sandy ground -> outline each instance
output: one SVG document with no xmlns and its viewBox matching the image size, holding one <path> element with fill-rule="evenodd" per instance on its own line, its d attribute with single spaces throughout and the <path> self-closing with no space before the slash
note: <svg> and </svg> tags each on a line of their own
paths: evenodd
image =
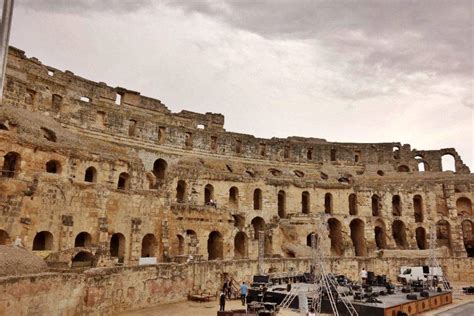
<svg viewBox="0 0 474 316">
<path fill-rule="evenodd" d="M 179 316 L 183 315 L 202 316 L 216 316 L 219 307 L 217 299 L 216 301 L 202 303 L 189 301 L 179 303 L 169 304 L 159 306 L 131 312 L 126 312 L 119 315 L 125 316 L 146 316 L 150 315 L 163 316 Z M 437 316 L 452 315 L 444 312 L 470 302 L 474 302 L 474 295 L 464 295 L 461 290 L 463 286 L 469 286 L 466 284 L 453 284 L 454 288 L 453 295 L 453 304 L 448 305 L 427 313 L 419 314 L 425 316 Z M 226 302 L 226 310 L 237 309 L 242 308 L 241 301 L 236 300 Z M 301 315 L 296 311 L 286 310 L 280 311 L 279 316 L 292 316 Z M 468 304 L 465 309 L 471 309 L 472 304 Z M 465 315 L 474 315 L 474 309 L 471 313 Z"/>
</svg>

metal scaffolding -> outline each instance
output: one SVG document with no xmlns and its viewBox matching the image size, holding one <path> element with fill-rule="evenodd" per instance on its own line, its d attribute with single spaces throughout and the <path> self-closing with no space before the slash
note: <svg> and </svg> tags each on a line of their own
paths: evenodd
<svg viewBox="0 0 474 316">
<path fill-rule="evenodd" d="M 435 290 L 437 286 L 435 278 L 442 282 L 444 289 L 451 289 L 449 282 L 443 270 L 438 261 L 436 253 L 437 236 L 436 225 L 433 223 L 431 223 L 430 228 L 429 253 L 428 264 L 429 270 L 429 274 L 427 279 L 428 283 L 428 287 Z M 436 276 L 435 270 L 442 272 L 442 276 Z"/>
<path fill-rule="evenodd" d="M 264 254 L 265 248 L 264 250 L 265 242 L 265 232 L 263 231 L 259 231 L 258 234 L 258 271 L 259 275 L 263 275 L 264 273 Z"/>
</svg>

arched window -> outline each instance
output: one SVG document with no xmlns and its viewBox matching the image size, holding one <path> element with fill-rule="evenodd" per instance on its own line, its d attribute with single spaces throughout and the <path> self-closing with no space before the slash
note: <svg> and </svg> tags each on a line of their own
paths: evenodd
<svg viewBox="0 0 474 316">
<path fill-rule="evenodd" d="M 247 258 L 248 256 L 248 239 L 247 235 L 243 232 L 239 232 L 235 235 L 234 242 L 234 258 L 238 259 L 243 258 Z"/>
<path fill-rule="evenodd" d="M 356 215 L 358 214 L 357 201 L 357 197 L 355 193 L 351 193 L 353 194 L 350 194 L 348 199 L 349 203 L 349 214 L 352 215 Z"/>
<path fill-rule="evenodd" d="M 309 247 L 313 248 L 317 248 L 317 243 L 318 235 L 313 232 L 309 234 L 308 234 L 306 238 L 306 245 Z M 313 237 L 314 239 L 314 246 L 313 243 Z"/>
<path fill-rule="evenodd" d="M 238 207 L 239 195 L 239 191 L 237 187 L 234 186 L 229 189 L 229 202 L 230 206 L 234 207 Z"/>
<path fill-rule="evenodd" d="M 177 184 L 176 191 L 176 199 L 177 203 L 185 203 L 186 201 L 186 195 L 187 185 L 185 181 L 183 180 L 179 180 Z"/>
<path fill-rule="evenodd" d="M 410 170 L 408 166 L 404 165 L 400 165 L 399 167 L 398 165 L 397 171 L 400 172 L 409 172 Z"/>
<path fill-rule="evenodd" d="M 455 162 L 455 157 L 450 154 L 446 154 L 441 157 L 442 172 L 443 171 L 456 171 Z"/>
<path fill-rule="evenodd" d="M 130 177 L 128 173 L 122 172 L 119 176 L 117 188 L 121 190 L 128 190 L 130 186 Z"/>
<path fill-rule="evenodd" d="M 416 240 L 418 248 L 422 250 L 427 249 L 426 232 L 424 228 L 422 227 L 418 227 L 415 231 Z"/>
<path fill-rule="evenodd" d="M 158 245 L 156 238 L 153 234 L 147 234 L 143 237 L 142 242 L 141 253 L 141 257 L 156 257 L 156 253 L 157 243 Z"/>
<path fill-rule="evenodd" d="M 110 242 L 110 253 L 111 257 L 113 257 L 118 258 L 118 262 L 122 263 L 124 262 L 125 252 L 125 238 L 123 234 L 119 233 L 116 233 L 112 235 Z"/>
<path fill-rule="evenodd" d="M 47 173 L 59 174 L 61 171 L 61 167 L 60 163 L 56 160 L 51 160 L 46 163 L 45 168 Z"/>
<path fill-rule="evenodd" d="M 474 228 L 473 223 L 469 220 L 464 220 L 461 224 L 463 239 L 464 244 L 468 257 L 474 257 Z"/>
<path fill-rule="evenodd" d="M 466 197 L 461 197 L 457 199 L 456 203 L 456 207 L 458 215 L 459 216 L 471 216 L 472 214 L 472 204 L 470 199 Z"/>
<path fill-rule="evenodd" d="M 18 153 L 14 152 L 8 152 L 4 157 L 4 162 L 3 166 L 2 175 L 4 177 L 14 177 L 17 172 L 18 172 L 20 164 L 20 156 Z"/>
<path fill-rule="evenodd" d="M 165 160 L 161 159 L 157 159 L 154 163 L 153 168 L 153 173 L 157 179 L 161 180 L 165 178 L 166 174 L 167 167 L 167 163 Z"/>
<path fill-rule="evenodd" d="M 209 205 L 213 203 L 214 203 L 214 189 L 212 185 L 211 184 L 207 184 L 204 189 L 204 201 L 205 205 Z"/>
<path fill-rule="evenodd" d="M 342 226 L 340 222 L 336 219 L 332 218 L 328 220 L 329 233 L 329 237 L 331 241 L 331 254 L 333 255 L 342 256 L 343 252 Z"/>
<path fill-rule="evenodd" d="M 91 241 L 92 239 L 90 234 L 86 232 L 82 232 L 78 234 L 75 239 L 74 247 L 90 247 L 91 245 Z"/>
<path fill-rule="evenodd" d="M 260 217 L 254 217 L 256 218 L 252 219 L 251 224 L 254 230 L 254 240 L 258 240 L 259 238 L 259 232 L 262 231 L 264 232 L 265 230 L 265 221 Z"/>
<path fill-rule="evenodd" d="M 325 196 L 324 200 L 325 212 L 327 214 L 332 214 L 333 208 L 332 194 L 330 193 L 326 193 Z"/>
<path fill-rule="evenodd" d="M 217 231 L 214 231 L 209 234 L 208 243 L 208 260 L 224 259 L 223 258 L 223 239 L 221 233 Z"/>
<path fill-rule="evenodd" d="M 394 195 L 392 198 L 392 215 L 395 216 L 401 216 L 402 214 L 401 199 L 399 195 Z"/>
<path fill-rule="evenodd" d="M 0 245 L 8 245 L 10 242 L 10 238 L 8 234 L 5 230 L 0 230 Z"/>
<path fill-rule="evenodd" d="M 85 172 L 85 174 L 84 181 L 87 182 L 93 182 L 93 183 L 97 182 L 97 172 L 95 168 L 91 166 L 92 167 L 87 168 Z"/>
<path fill-rule="evenodd" d="M 312 160 L 313 158 L 313 150 L 312 148 L 308 148 L 307 151 L 307 160 Z"/>
<path fill-rule="evenodd" d="M 380 216 L 380 199 L 378 195 L 374 194 L 371 199 L 372 209 L 372 215 L 375 216 Z"/>
<path fill-rule="evenodd" d="M 40 251 L 45 250 L 52 250 L 53 248 L 53 236 L 50 232 L 46 231 L 42 231 L 38 233 L 37 233 L 33 241 L 33 248 L 32 250 L 36 251 L 36 250 Z"/>
<path fill-rule="evenodd" d="M 423 206 L 422 197 L 419 195 L 415 195 L 413 198 L 414 214 L 415 218 L 415 222 L 423 222 Z"/>
<path fill-rule="evenodd" d="M 374 229 L 374 234 L 375 238 L 376 246 L 379 249 L 385 249 L 386 247 L 386 229 L 385 224 L 382 220 L 378 219 L 377 220 Z"/>
<path fill-rule="evenodd" d="M 80 251 L 73 257 L 72 262 L 72 266 L 73 268 L 78 267 L 83 267 L 81 268 L 88 267 L 92 267 L 93 257 L 92 253 L 84 251 Z"/>
<path fill-rule="evenodd" d="M 302 206 L 302 213 L 305 214 L 309 214 L 310 212 L 310 196 L 309 192 L 305 191 L 302 194 L 302 198 L 301 202 Z"/>
<path fill-rule="evenodd" d="M 286 218 L 286 195 L 285 191 L 281 190 L 278 193 L 278 216 L 281 218 Z"/>
<path fill-rule="evenodd" d="M 262 208 L 262 191 L 259 189 L 255 189 L 254 192 L 253 196 L 253 200 L 254 210 L 261 210 Z"/>
<path fill-rule="evenodd" d="M 405 223 L 399 220 L 395 220 L 392 225 L 392 231 L 393 237 L 397 246 L 397 248 L 402 249 L 406 249 L 408 246 L 406 235 L 406 228 Z"/>
<path fill-rule="evenodd" d="M 451 242 L 450 223 L 445 220 L 441 220 L 436 223 L 437 235 L 437 246 L 440 247 L 444 246 L 451 250 Z"/>
<path fill-rule="evenodd" d="M 351 238 L 355 252 L 355 256 L 366 256 L 367 252 L 365 240 L 364 223 L 361 219 L 355 219 L 350 222 Z"/>
</svg>

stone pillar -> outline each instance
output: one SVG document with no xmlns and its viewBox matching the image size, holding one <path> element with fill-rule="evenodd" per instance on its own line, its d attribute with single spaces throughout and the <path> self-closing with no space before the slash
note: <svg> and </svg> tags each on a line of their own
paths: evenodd
<svg viewBox="0 0 474 316">
<path fill-rule="evenodd" d="M 69 249 L 74 247 L 73 224 L 74 226 L 73 216 L 71 215 L 62 215 L 62 224 L 61 226 L 59 239 L 58 246 L 58 251 Z"/>
<path fill-rule="evenodd" d="M 131 230 L 130 247 L 129 260 L 129 264 L 133 265 L 134 264 L 138 264 L 139 259 L 141 256 L 141 228 L 142 220 L 139 218 L 132 218 L 131 221 Z"/>
</svg>

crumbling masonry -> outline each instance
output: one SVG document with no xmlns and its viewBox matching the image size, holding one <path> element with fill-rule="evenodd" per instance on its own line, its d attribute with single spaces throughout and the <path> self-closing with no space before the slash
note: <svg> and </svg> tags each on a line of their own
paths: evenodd
<svg viewBox="0 0 474 316">
<path fill-rule="evenodd" d="M 430 225 L 436 225 L 440 256 L 460 271 L 457 278 L 472 277 L 474 249 L 473 223 L 474 219 L 472 206 L 474 177 L 454 148 L 435 150 L 414 150 L 408 144 L 392 143 L 333 143 L 323 139 L 298 137 L 263 139 L 248 135 L 225 131 L 223 115 L 214 113 L 172 112 L 161 102 L 120 87 L 115 88 L 81 78 L 68 71 L 63 72 L 43 64 L 35 58 L 27 58 L 22 51 L 10 47 L 3 103 L 0 107 L 0 164 L 2 168 L 0 182 L 0 244 L 8 244 L 19 235 L 27 248 L 45 257 L 49 265 L 55 268 L 136 266 L 141 257 L 157 257 L 158 262 L 194 262 L 212 260 L 257 259 L 258 231 L 265 231 L 265 256 L 274 260 L 309 257 L 311 234 L 323 234 L 324 252 L 334 260 L 360 262 L 370 259 L 389 260 L 400 258 L 426 257 Z M 454 159 L 455 172 L 442 170 L 442 158 L 445 154 Z M 314 231 L 318 220 L 327 222 L 327 231 Z"/>
</svg>

